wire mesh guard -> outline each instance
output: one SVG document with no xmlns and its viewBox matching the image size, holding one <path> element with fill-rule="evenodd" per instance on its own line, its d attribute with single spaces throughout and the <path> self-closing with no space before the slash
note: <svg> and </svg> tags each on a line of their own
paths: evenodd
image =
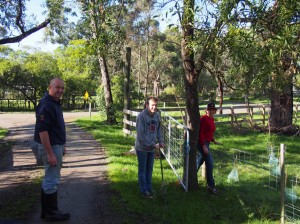
<svg viewBox="0 0 300 224">
<path fill-rule="evenodd" d="M 300 224 L 300 181 L 299 177 L 296 177 L 289 182 L 286 184 L 288 185 L 285 190 L 285 216 L 287 221 L 295 223 L 295 222 L 299 222 Z"/>
<path fill-rule="evenodd" d="M 188 167 L 188 155 L 187 151 L 188 145 L 188 129 L 177 121 L 164 112 L 162 110 L 160 114 L 161 122 L 161 130 L 166 147 L 161 151 L 183 187 L 187 192 L 187 178 L 184 178 L 184 169 Z M 186 163 L 185 161 L 186 158 Z"/>
<path fill-rule="evenodd" d="M 247 194 L 252 195 L 250 199 L 244 199 L 249 200 L 248 203 L 257 204 L 259 207 L 263 202 L 266 207 L 264 208 L 269 208 L 274 217 L 280 214 L 280 203 L 278 203 L 281 194 L 280 190 L 281 182 L 281 176 L 280 161 L 277 154 L 277 150 L 272 149 L 268 150 L 266 154 L 260 154 L 260 155 L 251 153 L 237 149 L 231 149 L 226 152 L 225 151 L 213 149 L 215 166 L 214 167 L 214 174 L 217 184 L 228 184 L 228 187 L 237 187 L 243 190 L 243 194 Z M 285 193 L 285 217 L 286 223 L 300 223 L 300 179 L 290 174 L 287 179 L 286 184 Z"/>
</svg>

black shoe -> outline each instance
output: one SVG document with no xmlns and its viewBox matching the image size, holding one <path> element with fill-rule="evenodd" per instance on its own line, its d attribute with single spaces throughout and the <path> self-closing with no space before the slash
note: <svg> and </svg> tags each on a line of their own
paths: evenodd
<svg viewBox="0 0 300 224">
<path fill-rule="evenodd" d="M 153 198 L 153 196 L 150 192 L 146 191 L 144 193 L 143 191 L 143 196 L 145 199 L 149 199 Z"/>
<path fill-rule="evenodd" d="M 59 210 L 57 204 L 57 192 L 50 194 L 43 194 L 44 200 L 44 204 L 42 204 L 42 209 L 41 218 L 44 218 L 46 222 L 64 221 L 69 219 L 70 218 L 70 214 L 68 213 L 63 213 L 60 211 Z"/>
<path fill-rule="evenodd" d="M 64 221 L 69 219 L 70 218 L 70 214 L 68 213 L 63 213 L 58 210 L 51 210 L 53 211 L 49 211 L 45 213 L 45 221 L 47 222 Z"/>
<path fill-rule="evenodd" d="M 41 191 L 41 214 L 40 216 L 43 220 L 45 217 L 46 212 L 44 211 L 46 211 L 46 207 L 45 202 L 46 204 L 45 200 L 46 201 L 45 197 L 46 197 L 44 192 L 42 188 Z"/>
</svg>

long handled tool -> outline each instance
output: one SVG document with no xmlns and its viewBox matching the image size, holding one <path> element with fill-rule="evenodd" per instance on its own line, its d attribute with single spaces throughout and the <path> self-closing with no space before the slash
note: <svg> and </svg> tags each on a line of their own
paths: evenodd
<svg viewBox="0 0 300 224">
<path fill-rule="evenodd" d="M 166 185 L 164 181 L 164 177 L 163 170 L 162 159 L 163 153 L 160 148 L 159 152 L 159 156 L 160 160 L 161 171 L 162 181 L 160 190 L 161 196 L 163 196 L 164 199 L 166 197 L 164 197 L 166 193 Z"/>
</svg>

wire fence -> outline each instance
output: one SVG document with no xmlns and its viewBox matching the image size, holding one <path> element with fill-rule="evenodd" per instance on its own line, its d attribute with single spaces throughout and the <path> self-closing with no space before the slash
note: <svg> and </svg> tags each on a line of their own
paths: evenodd
<svg viewBox="0 0 300 224">
<path fill-rule="evenodd" d="M 298 177 L 294 177 L 292 180 L 287 183 L 287 186 L 285 192 L 286 197 L 285 210 L 285 216 L 287 221 L 289 222 L 296 223 L 294 222 L 300 223 L 300 202 L 299 204 L 300 198 L 300 178 Z"/>
<path fill-rule="evenodd" d="M 160 114 L 162 135 L 166 145 L 165 149 L 161 149 L 161 151 L 183 187 L 187 192 L 188 188 L 188 177 L 189 151 L 189 132 L 187 128 L 161 110 Z M 184 178 L 184 171 L 186 168 L 186 175 Z"/>
<path fill-rule="evenodd" d="M 283 208 L 284 210 L 284 219 L 286 223 L 300 223 L 300 180 L 298 176 L 285 176 L 284 184 L 284 188 L 281 190 L 281 171 L 280 156 L 275 153 L 273 149 L 267 150 L 265 154 L 260 155 L 256 155 L 237 149 L 232 149 L 228 151 L 213 150 L 215 166 L 214 173 L 217 183 L 236 191 L 240 199 L 246 204 L 252 204 L 262 216 L 268 219 L 280 219 L 281 215 L 280 213 Z M 280 199 L 282 194 L 284 194 L 284 207 L 281 203 Z"/>
</svg>

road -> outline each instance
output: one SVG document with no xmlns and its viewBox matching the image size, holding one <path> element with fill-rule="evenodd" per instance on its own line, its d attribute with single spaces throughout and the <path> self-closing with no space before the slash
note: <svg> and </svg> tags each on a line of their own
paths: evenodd
<svg viewBox="0 0 300 224">
<path fill-rule="evenodd" d="M 91 135 L 72 123 L 76 118 L 83 117 L 89 117 L 89 112 L 82 112 L 78 113 L 64 113 L 64 117 L 66 122 L 67 136 L 67 154 L 64 159 L 61 182 L 58 193 L 59 200 L 59 209 L 71 213 L 71 219 L 63 223 L 74 224 L 88 223 L 92 224 L 101 223 L 120 223 L 120 217 L 113 212 L 109 205 L 112 194 L 107 177 L 107 159 L 105 151 Z M 42 173 L 42 167 L 37 164 L 37 159 L 36 152 L 30 148 L 33 141 L 33 135 L 35 118 L 33 113 L 16 113 L 8 114 L 0 114 L 0 127 L 5 128 L 9 130 L 9 134 L 6 139 L 14 142 L 12 151 L 0 160 L 1 164 L 7 164 L 0 172 L 0 198 L 4 198 L 5 195 L 14 194 L 10 191 L 16 187 L 30 181 Z M 15 222 L 16 220 L 0 220 L 0 223 L 12 223 L 33 224 L 44 223 L 40 218 L 40 204 L 39 201 L 33 206 L 32 213 L 24 220 Z"/>
</svg>

